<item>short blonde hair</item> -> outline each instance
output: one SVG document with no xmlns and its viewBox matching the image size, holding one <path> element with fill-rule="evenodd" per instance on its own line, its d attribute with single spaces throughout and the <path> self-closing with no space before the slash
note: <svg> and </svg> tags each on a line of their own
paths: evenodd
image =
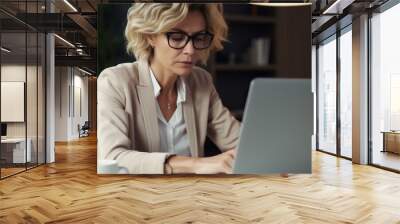
<svg viewBox="0 0 400 224">
<path fill-rule="evenodd" d="M 134 3 L 127 12 L 127 24 L 125 30 L 125 36 L 127 43 L 127 51 L 135 56 L 137 60 L 149 60 L 152 56 L 153 52 L 148 40 L 149 36 L 160 34 L 168 31 L 185 19 L 189 12 L 196 11 L 200 11 L 204 15 L 206 22 L 206 29 L 214 35 L 214 38 L 209 48 L 202 51 L 200 57 L 201 63 L 205 65 L 211 51 L 217 51 L 223 49 L 222 41 L 226 41 L 228 30 L 226 22 L 223 16 L 223 9 L 222 4 L 218 3 L 205 4 L 177 3 Z"/>
</svg>

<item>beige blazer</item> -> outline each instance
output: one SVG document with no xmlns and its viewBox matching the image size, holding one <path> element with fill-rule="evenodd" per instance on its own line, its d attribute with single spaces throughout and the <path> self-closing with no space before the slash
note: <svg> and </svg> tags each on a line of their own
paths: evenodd
<svg viewBox="0 0 400 224">
<path fill-rule="evenodd" d="M 156 108 L 156 102 L 150 77 L 150 72 L 148 63 L 144 61 L 138 61 L 133 63 L 126 63 L 105 69 L 98 78 L 97 85 L 97 101 L 98 127 L 97 131 L 98 145 L 98 159 L 110 159 L 117 160 L 119 166 L 127 168 L 130 174 L 163 174 L 165 158 L 170 154 L 160 151 L 160 140 Z M 207 136 L 223 151 L 237 147 L 238 143 L 240 124 L 223 105 L 213 83 L 211 75 L 202 68 L 194 67 L 192 74 L 183 78 L 187 87 L 187 99 L 183 104 L 183 114 L 186 124 L 192 157 L 204 157 L 204 143 Z"/>
</svg>

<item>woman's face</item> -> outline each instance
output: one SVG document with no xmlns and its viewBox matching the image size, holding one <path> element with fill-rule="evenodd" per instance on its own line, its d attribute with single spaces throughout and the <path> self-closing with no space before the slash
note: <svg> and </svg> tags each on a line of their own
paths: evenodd
<svg viewBox="0 0 400 224">
<path fill-rule="evenodd" d="M 176 44 L 180 40 L 179 38 L 184 35 L 178 33 L 184 33 L 192 37 L 194 34 L 203 33 L 206 31 L 206 24 L 205 19 L 202 13 L 198 11 L 194 11 L 188 13 L 187 17 L 181 22 L 168 32 L 170 41 L 168 42 L 167 34 L 160 34 L 150 39 L 150 43 L 154 49 L 154 55 L 152 63 L 155 63 L 162 68 L 160 69 L 166 70 L 180 76 L 190 74 L 192 70 L 194 65 L 199 61 L 201 52 L 207 49 L 199 50 L 194 48 L 192 40 L 191 40 L 181 49 L 175 49 L 177 46 L 174 45 L 174 40 Z M 172 43 L 172 47 L 170 46 Z M 178 34 L 174 33 L 177 32 Z"/>
</svg>

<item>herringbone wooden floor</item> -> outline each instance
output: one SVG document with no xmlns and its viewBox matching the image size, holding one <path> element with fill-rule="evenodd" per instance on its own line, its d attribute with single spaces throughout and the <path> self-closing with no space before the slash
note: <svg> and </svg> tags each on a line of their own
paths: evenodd
<svg viewBox="0 0 400 224">
<path fill-rule="evenodd" d="M 94 136 L 66 144 L 58 144 L 56 148 L 56 163 L 40 167 L 4 180 L 0 181 L 0 223 L 139 223 L 317 223 L 400 223 L 400 175 L 368 166 L 353 165 L 351 162 L 318 152 L 313 152 L 313 175 L 292 175 L 286 178 L 277 175 L 265 176 L 194 176 L 190 175 L 174 177 L 162 176 L 97 176 L 96 171 L 96 142 Z"/>
</svg>

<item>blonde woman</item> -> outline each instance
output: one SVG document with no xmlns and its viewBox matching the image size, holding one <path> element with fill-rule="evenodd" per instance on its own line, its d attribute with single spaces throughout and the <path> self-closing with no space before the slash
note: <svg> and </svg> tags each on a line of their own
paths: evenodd
<svg viewBox="0 0 400 224">
<path fill-rule="evenodd" d="M 211 75 L 205 70 L 197 66 L 200 63 L 205 64 L 211 51 L 221 50 L 227 35 L 227 26 L 223 17 L 221 4 L 157 3 L 135 3 L 128 11 L 125 35 L 127 42 L 127 50 L 136 57 L 137 62 L 121 64 L 105 69 L 98 78 L 98 158 L 116 160 L 119 166 L 126 168 L 132 174 L 170 174 L 189 173 L 204 174 L 231 173 L 238 141 L 240 124 L 223 105 L 213 83 Z M 204 157 L 204 143 L 207 135 L 220 149 L 223 153 L 212 157 Z"/>
</svg>

